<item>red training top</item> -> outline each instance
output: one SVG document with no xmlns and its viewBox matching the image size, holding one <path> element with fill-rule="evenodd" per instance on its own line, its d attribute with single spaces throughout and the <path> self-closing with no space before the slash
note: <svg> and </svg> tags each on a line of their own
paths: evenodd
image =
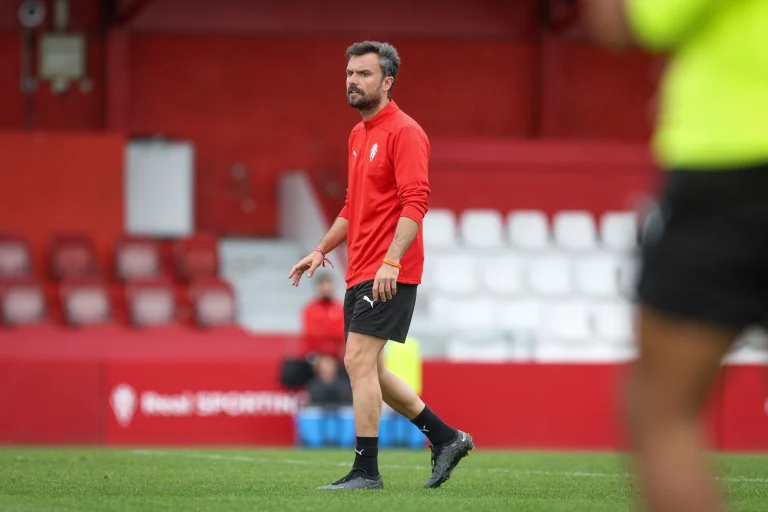
<svg viewBox="0 0 768 512">
<path fill-rule="evenodd" d="M 302 352 L 304 356 L 310 353 L 325 354 L 333 357 L 342 362 L 345 346 L 344 319 L 343 305 L 339 301 L 324 299 L 316 299 L 306 305 L 302 313 L 304 347 Z"/>
<path fill-rule="evenodd" d="M 419 224 L 419 232 L 402 258 L 398 282 L 409 284 L 421 284 L 424 259 L 424 247 L 421 225 L 428 208 L 429 187 L 428 166 L 430 155 L 430 143 L 423 129 L 391 100 L 373 119 L 361 122 L 352 130 L 349 141 L 349 176 L 345 205 L 339 216 L 349 220 L 347 239 L 348 261 L 346 280 L 348 288 L 366 280 L 373 280 L 384 259 L 394 237 L 399 218 L 408 217 Z"/>
</svg>

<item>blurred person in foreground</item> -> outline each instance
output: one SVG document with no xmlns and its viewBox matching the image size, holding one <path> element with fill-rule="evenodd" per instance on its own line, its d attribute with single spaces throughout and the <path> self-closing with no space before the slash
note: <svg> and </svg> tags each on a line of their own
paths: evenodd
<svg viewBox="0 0 768 512">
<path fill-rule="evenodd" d="M 352 129 L 348 146 L 349 181 L 345 205 L 330 230 L 315 250 L 292 268 L 289 277 L 296 287 L 305 271 L 310 278 L 329 253 L 346 239 L 348 244 L 347 290 L 344 303 L 345 331 L 347 338 L 345 365 L 351 381 L 357 438 L 355 459 L 351 472 L 339 480 L 319 489 L 382 489 L 384 484 L 378 469 L 378 429 L 383 401 L 419 427 L 432 443 L 432 474 L 425 484 L 425 488 L 436 488 L 447 480 L 458 463 L 474 446 L 472 437 L 447 425 L 421 401 L 416 392 L 386 368 L 383 358 L 383 349 L 388 340 L 404 343 L 409 330 L 416 300 L 416 289 L 421 280 L 424 261 L 423 239 L 420 228 L 428 207 L 429 185 L 428 177 L 429 141 L 422 128 L 389 98 L 400 68 L 400 59 L 394 47 L 386 43 L 364 41 L 347 48 L 346 94 L 349 105 L 359 111 L 363 120 Z"/>
<path fill-rule="evenodd" d="M 725 509 L 707 457 L 702 413 L 713 383 L 717 380 L 722 360 L 745 327 L 764 323 L 768 314 L 768 3 L 764 0 L 585 0 L 585 21 L 598 41 L 617 48 L 634 42 L 650 50 L 670 53 L 670 65 L 663 80 L 660 115 L 653 142 L 656 158 L 669 172 L 656 220 L 647 225 L 642 248 L 642 269 L 639 284 L 639 358 L 634 366 L 628 391 L 628 415 L 636 458 L 637 480 L 645 509 L 662 512 L 711 512 Z"/>
</svg>

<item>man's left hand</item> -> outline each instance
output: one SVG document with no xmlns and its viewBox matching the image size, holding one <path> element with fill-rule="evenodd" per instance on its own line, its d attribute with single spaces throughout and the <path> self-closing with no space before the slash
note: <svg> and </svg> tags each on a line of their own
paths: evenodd
<svg viewBox="0 0 768 512">
<path fill-rule="evenodd" d="M 397 280 L 399 273 L 399 269 L 386 263 L 383 263 L 375 277 L 373 285 L 373 301 L 379 300 L 379 299 L 385 302 L 396 294 Z"/>
</svg>

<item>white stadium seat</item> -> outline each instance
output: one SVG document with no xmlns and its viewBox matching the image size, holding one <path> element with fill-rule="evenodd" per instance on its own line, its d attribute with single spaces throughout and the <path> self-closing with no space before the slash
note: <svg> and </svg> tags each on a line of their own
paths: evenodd
<svg viewBox="0 0 768 512">
<path fill-rule="evenodd" d="M 477 298 L 473 299 L 457 300 L 454 304 L 453 318 L 451 323 L 454 328 L 461 329 L 486 330 L 491 331 L 498 328 L 498 313 L 499 309 L 498 302 L 488 298 Z"/>
<path fill-rule="evenodd" d="M 431 298 L 428 304 L 430 319 L 433 325 L 441 330 L 457 330 L 466 329 L 472 331 L 486 331 L 491 332 L 498 329 L 498 317 L 499 307 L 497 302 L 487 298 L 455 299 L 438 296 Z"/>
<path fill-rule="evenodd" d="M 524 289 L 523 275 L 524 269 L 521 260 L 513 255 L 506 256 L 492 256 L 481 258 L 478 262 L 480 269 L 480 275 L 485 289 L 496 295 L 508 296 L 522 293 Z"/>
<path fill-rule="evenodd" d="M 636 247 L 638 234 L 638 217 L 636 213 L 628 211 L 624 212 L 615 211 L 603 213 L 600 223 L 600 237 L 603 246 L 609 249 L 620 251 L 630 250 Z"/>
<path fill-rule="evenodd" d="M 618 301 L 603 302 L 595 304 L 592 309 L 595 322 L 595 331 L 599 340 L 625 344 L 630 343 L 633 338 L 634 312 L 632 306 L 628 302 L 617 300 Z"/>
<path fill-rule="evenodd" d="M 443 255 L 435 257 L 431 265 L 433 266 L 432 271 L 433 287 L 440 292 L 448 294 L 470 294 L 476 290 L 478 285 L 479 277 L 477 270 L 477 259 L 471 255 L 467 254 L 452 254 L 450 255 Z"/>
<path fill-rule="evenodd" d="M 573 250 L 589 250 L 594 249 L 597 245 L 597 230 L 595 221 L 593 215 L 587 211 L 562 211 L 555 214 L 553 218 L 553 232 L 556 245 L 564 249 Z"/>
<path fill-rule="evenodd" d="M 547 217 L 544 212 L 536 210 L 519 210 L 509 212 L 507 219 L 507 224 L 508 234 L 511 245 L 518 249 L 533 250 L 543 250 L 550 247 L 550 240 L 549 225 Z"/>
<path fill-rule="evenodd" d="M 474 336 L 470 334 L 465 336 L 456 336 L 448 341 L 446 349 L 446 357 L 449 361 L 460 362 L 503 362 L 509 359 L 509 348 L 507 343 L 501 338 L 492 336 Z"/>
<path fill-rule="evenodd" d="M 447 328 L 451 322 L 454 316 L 454 312 L 456 308 L 454 301 L 448 298 L 437 295 L 438 296 L 430 296 L 427 305 L 428 314 L 431 324 L 439 328 Z"/>
<path fill-rule="evenodd" d="M 580 293 L 590 297 L 619 297 L 619 277 L 620 261 L 614 257 L 597 253 L 589 256 L 580 257 L 573 260 L 575 284 L 577 293 Z"/>
<path fill-rule="evenodd" d="M 465 246 L 479 248 L 498 248 L 504 246 L 503 231 L 503 220 L 501 214 L 497 210 L 485 209 L 478 209 L 476 210 L 466 210 L 462 215 L 460 221 L 460 228 L 461 236 Z"/>
<path fill-rule="evenodd" d="M 585 343 L 594 341 L 590 311 L 587 303 L 581 299 L 547 304 L 544 315 L 546 332 L 546 337 L 551 340 L 572 343 Z"/>
<path fill-rule="evenodd" d="M 534 293 L 546 296 L 560 296 L 569 294 L 572 290 L 572 276 L 571 261 L 564 256 L 553 254 L 531 260 L 528 270 L 528 286 Z"/>
<path fill-rule="evenodd" d="M 444 209 L 429 210 L 423 221 L 423 237 L 425 246 L 431 247 L 450 248 L 457 245 L 457 235 L 456 218 L 452 211 Z"/>
<path fill-rule="evenodd" d="M 640 261 L 636 258 L 630 258 L 621 259 L 619 273 L 619 287 L 621 295 L 628 298 L 633 299 L 636 294 L 636 284 L 639 277 Z"/>
<path fill-rule="evenodd" d="M 528 335 L 538 338 L 542 333 L 544 322 L 544 306 L 542 302 L 531 299 L 520 299 L 502 302 L 499 306 L 499 317 L 500 325 L 504 328 L 517 333 Z"/>
</svg>

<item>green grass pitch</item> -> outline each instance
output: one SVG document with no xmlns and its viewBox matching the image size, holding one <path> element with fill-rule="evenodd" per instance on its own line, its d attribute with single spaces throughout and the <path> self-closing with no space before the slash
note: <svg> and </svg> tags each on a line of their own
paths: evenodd
<svg viewBox="0 0 768 512">
<path fill-rule="evenodd" d="M 380 467 L 385 483 L 384 491 L 323 492 L 314 488 L 344 476 L 352 459 L 351 450 L 202 450 L 149 449 L 11 448 L 0 448 L 0 510 L 4 512 L 233 511 L 393 511 L 400 512 L 434 510 L 478 512 L 504 510 L 547 512 L 558 511 L 632 511 L 632 489 L 627 477 L 626 459 L 622 455 L 596 453 L 510 452 L 477 450 L 461 463 L 449 481 L 439 490 L 425 490 L 422 486 L 429 474 L 429 451 L 380 451 Z M 765 511 L 768 503 L 768 455 L 719 455 L 715 458 L 734 511 Z"/>
</svg>

